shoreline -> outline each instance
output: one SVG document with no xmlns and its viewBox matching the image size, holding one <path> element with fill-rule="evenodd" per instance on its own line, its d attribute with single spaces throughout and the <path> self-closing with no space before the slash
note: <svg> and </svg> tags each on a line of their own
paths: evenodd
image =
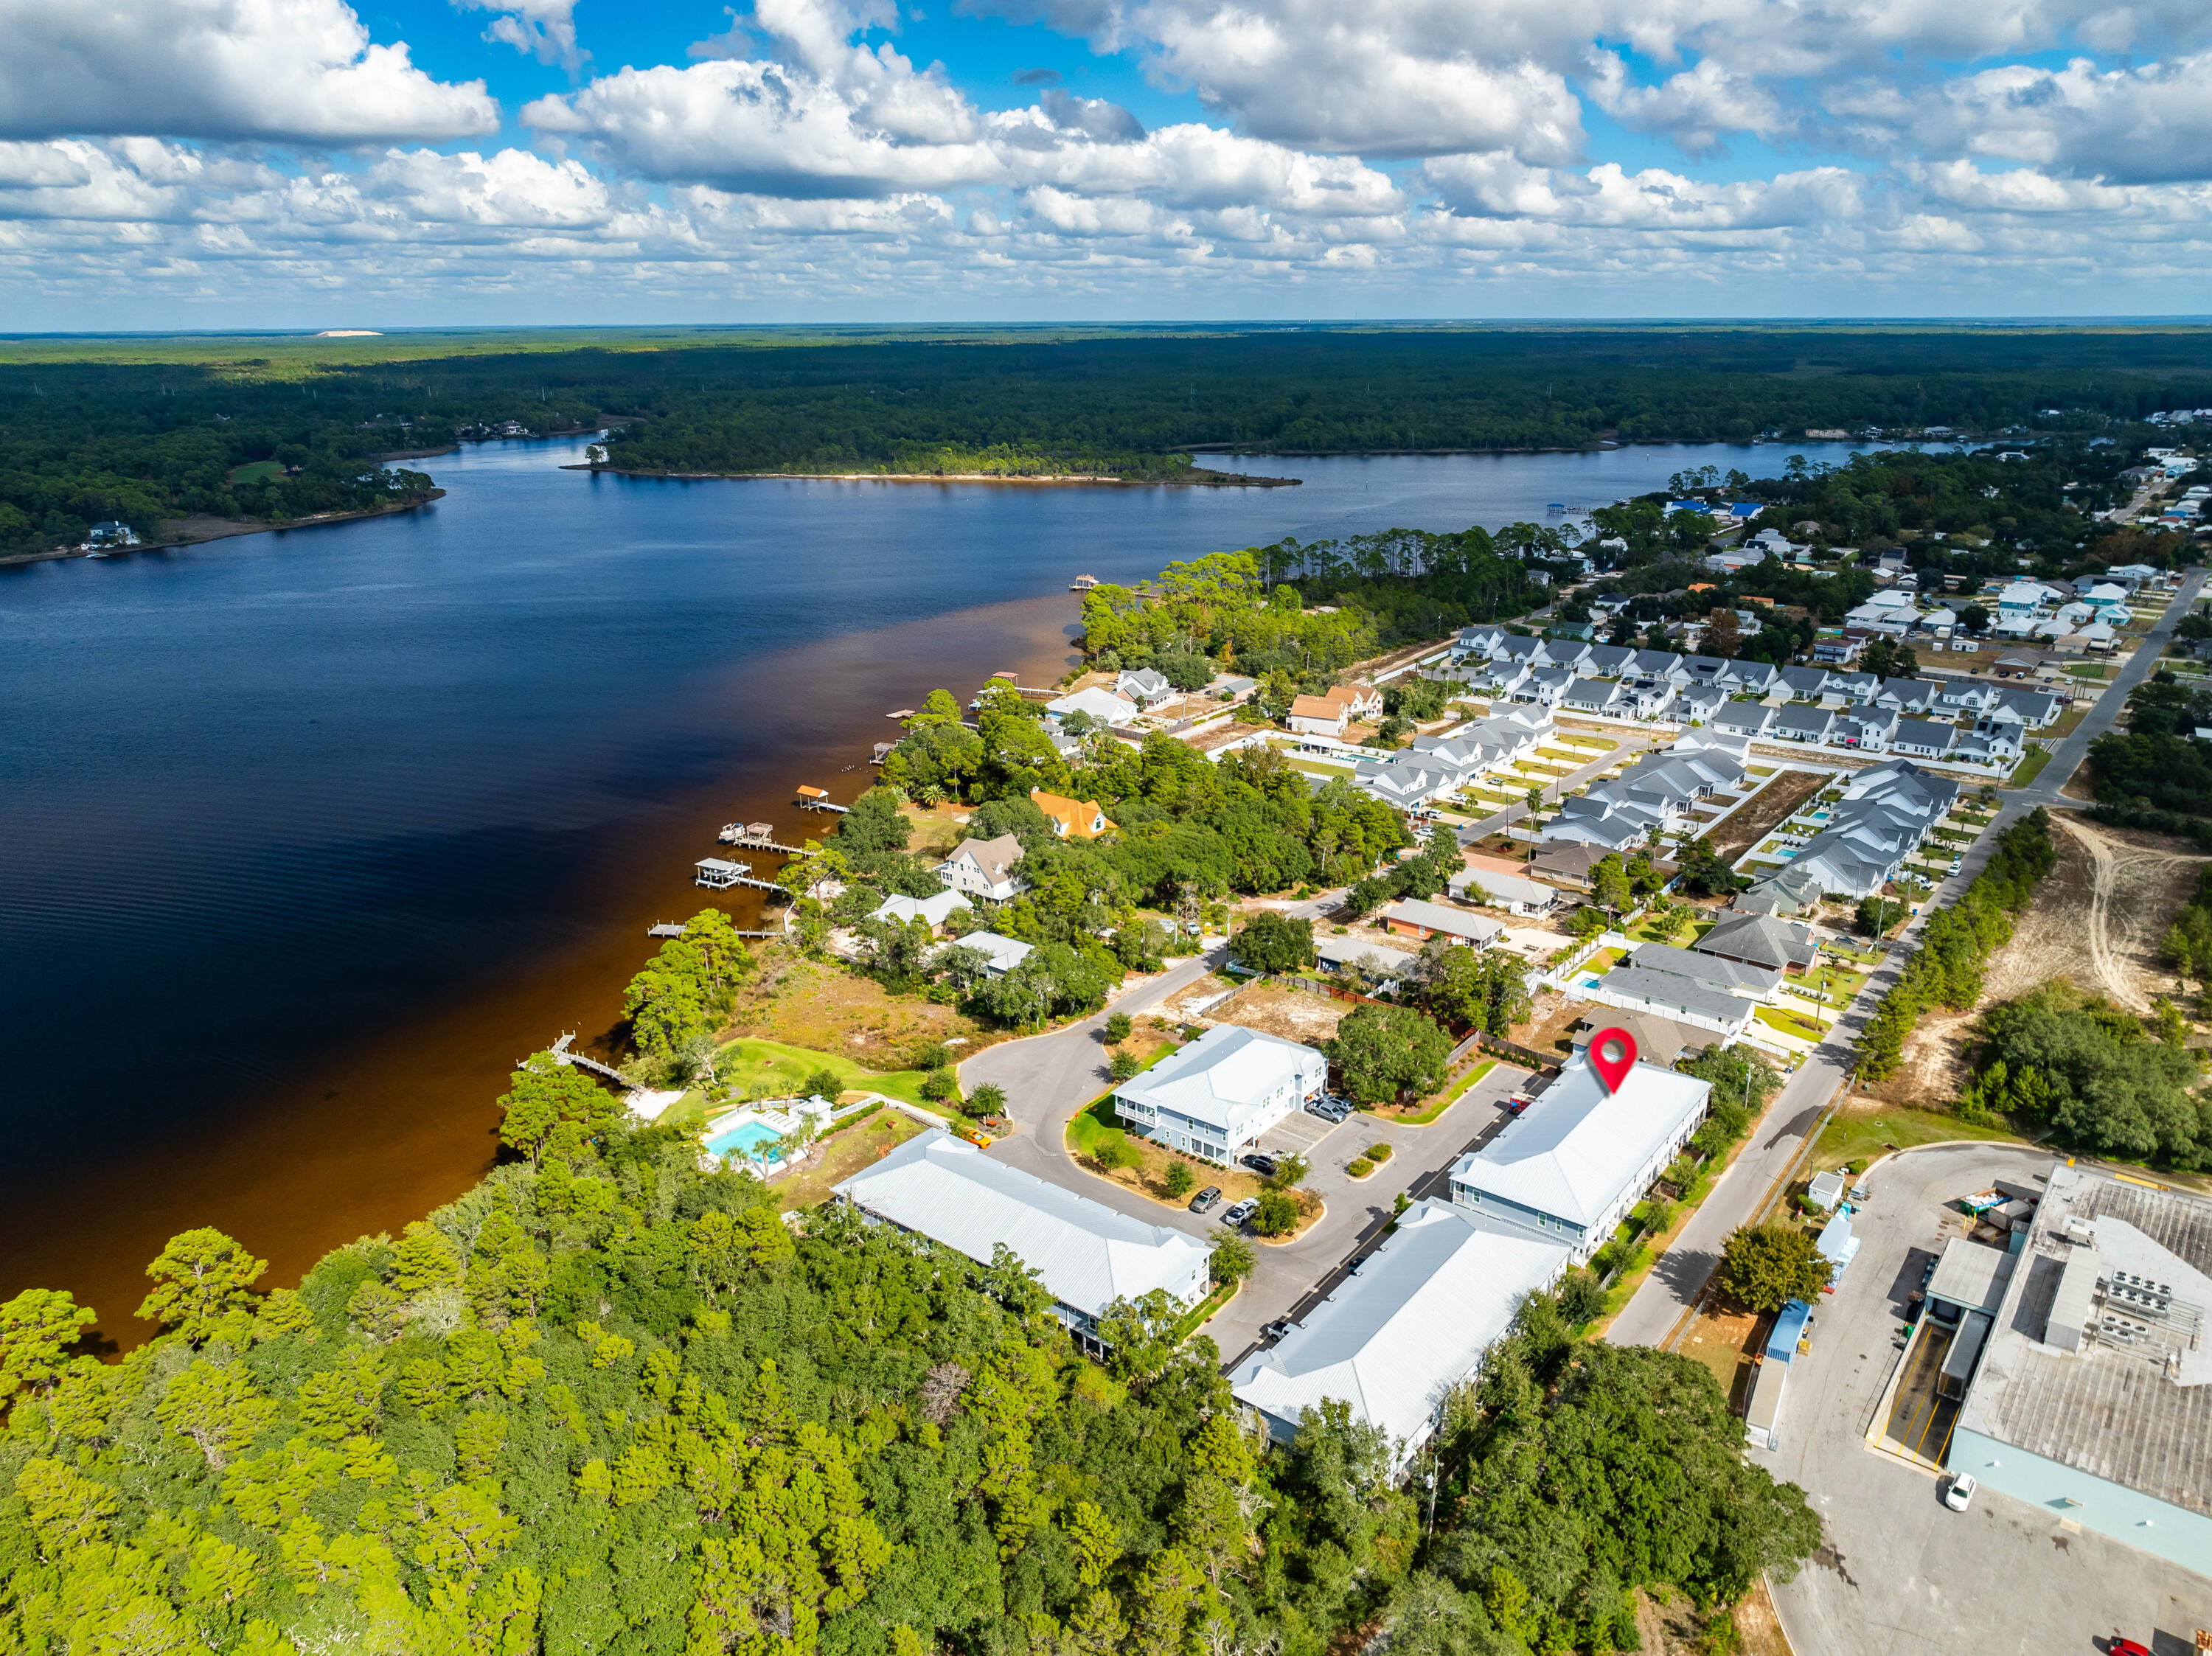
<svg viewBox="0 0 2212 1656">
<path fill-rule="evenodd" d="M 678 472 L 647 470 L 588 463 L 564 464 L 559 470 L 666 481 L 826 481 L 901 483 L 984 483 L 1012 486 L 1269 488 L 1301 485 L 1304 479 L 1225 473 L 1176 478 L 1124 478 L 1110 475 L 1059 474 L 1042 476 L 1008 476 L 984 473 L 908 473 L 889 472 L 825 473 L 763 472 Z"/>
<path fill-rule="evenodd" d="M 167 520 L 182 524 L 203 524 L 209 526 L 134 545 L 91 550 L 82 548 L 57 549 L 42 552 L 0 555 L 0 568 L 41 562 L 95 557 L 110 558 L 167 550 L 252 534 L 304 529 L 362 521 L 419 510 L 446 496 L 446 489 L 436 487 L 423 500 L 350 512 L 319 514 L 300 519 L 264 523 L 211 519 Z"/>
<path fill-rule="evenodd" d="M 764 753 L 734 742 L 711 765 L 653 792 L 647 810 L 617 812 L 583 830 L 589 843 L 550 873 L 538 901 L 565 917 L 544 945 L 501 951 L 429 995 L 374 985 L 327 1039 L 283 1046 L 258 1072 L 146 1136 L 123 1155 L 10 1171 L 0 1206 L 0 1300 L 22 1287 L 67 1287 L 100 1312 L 99 1336 L 130 1349 L 154 1331 L 130 1313 L 144 1293 L 144 1265 L 177 1231 L 208 1223 L 243 1240 L 271 1265 L 265 1283 L 293 1284 L 317 1260 L 356 1236 L 398 1228 L 471 1189 L 497 1161 L 498 1098 L 518 1059 L 575 1029 L 577 1049 L 611 1057 L 626 985 L 652 953 L 647 925 L 713 907 L 752 927 L 759 894 L 698 890 L 691 861 L 714 849 L 714 826 L 736 816 L 799 825 L 786 779 L 795 774 L 865 786 L 854 761 L 913 682 L 978 682 L 1010 664 L 1029 682 L 1065 671 L 1070 594 L 988 602 L 744 657 L 683 695 L 698 705 L 763 704 L 805 677 L 803 707 Z"/>
</svg>

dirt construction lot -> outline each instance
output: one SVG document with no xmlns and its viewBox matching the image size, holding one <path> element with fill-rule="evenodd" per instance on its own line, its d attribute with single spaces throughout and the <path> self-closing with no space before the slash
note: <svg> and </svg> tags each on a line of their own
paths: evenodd
<svg viewBox="0 0 2212 1656">
<path fill-rule="evenodd" d="M 1829 775 L 1788 770 L 1768 783 L 1759 794 L 1711 836 L 1716 853 L 1730 862 L 1742 855 L 1833 779 Z"/>
<path fill-rule="evenodd" d="M 2172 992 L 2175 980 L 2157 959 L 2159 941 L 2184 903 L 2206 859 L 2181 852 L 2171 841 L 2075 820 L 2072 813 L 2053 812 L 2052 820 L 2061 858 L 2008 942 L 1988 963 L 1980 1006 L 2015 998 L 2047 981 L 2063 979 L 2140 1015 L 2150 1012 L 2154 995 Z M 1907 1042 L 1899 1072 L 1871 1091 L 1885 1104 L 1950 1100 L 1966 1075 L 1961 1048 L 1974 1015 L 1938 1011 L 1923 1019 Z"/>
<path fill-rule="evenodd" d="M 1216 1022 L 1238 1025 L 1310 1046 L 1333 1038 L 1340 1020 L 1355 1008 L 1356 1003 L 1263 985 L 1246 986 L 1229 1000 L 1210 1010 L 1208 1016 Z"/>
</svg>

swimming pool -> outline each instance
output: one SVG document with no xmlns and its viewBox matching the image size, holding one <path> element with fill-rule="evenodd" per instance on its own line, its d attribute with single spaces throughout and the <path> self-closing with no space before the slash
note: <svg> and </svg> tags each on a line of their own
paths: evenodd
<svg viewBox="0 0 2212 1656">
<path fill-rule="evenodd" d="M 1598 974 L 1586 974 L 1580 980 L 1580 986 L 1586 988 L 1595 988 L 1600 986 L 1601 980 Z"/>
<path fill-rule="evenodd" d="M 754 1161 L 781 1161 L 772 1148 L 781 1135 L 758 1119 L 744 1120 L 710 1136 L 704 1141 L 706 1149 L 717 1156 L 738 1156 Z"/>
</svg>

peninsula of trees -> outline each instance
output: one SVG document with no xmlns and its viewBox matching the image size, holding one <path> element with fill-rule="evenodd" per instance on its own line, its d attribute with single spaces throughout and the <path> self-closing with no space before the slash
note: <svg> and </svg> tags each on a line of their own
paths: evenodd
<svg viewBox="0 0 2212 1656">
<path fill-rule="evenodd" d="M 2200 331 L 1338 328 L 933 331 L 901 335 L 757 331 L 387 336 L 355 340 L 18 341 L 0 349 L 0 557 L 79 544 L 92 523 L 121 519 L 147 538 L 194 514 L 264 523 L 374 506 L 431 483 L 377 458 L 436 453 L 471 437 L 607 429 L 607 465 L 653 474 L 875 473 L 1195 481 L 1192 461 L 1209 450 L 1293 454 L 1592 446 L 1607 441 L 1800 439 L 1808 429 L 2099 429 L 2162 409 L 2212 404 Z"/>
</svg>

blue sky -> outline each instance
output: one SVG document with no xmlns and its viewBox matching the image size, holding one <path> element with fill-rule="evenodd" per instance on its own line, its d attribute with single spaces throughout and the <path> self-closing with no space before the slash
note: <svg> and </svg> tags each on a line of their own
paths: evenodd
<svg viewBox="0 0 2212 1656">
<path fill-rule="evenodd" d="M 2203 312 L 2212 231 L 2212 10 L 2197 1 L 1994 0 L 756 0 L 738 9 L 582 0 L 107 0 L 97 14 L 61 0 L 0 1 L 0 326 L 15 330 L 534 323 L 971 320 L 1139 318 L 2191 314 Z"/>
</svg>

